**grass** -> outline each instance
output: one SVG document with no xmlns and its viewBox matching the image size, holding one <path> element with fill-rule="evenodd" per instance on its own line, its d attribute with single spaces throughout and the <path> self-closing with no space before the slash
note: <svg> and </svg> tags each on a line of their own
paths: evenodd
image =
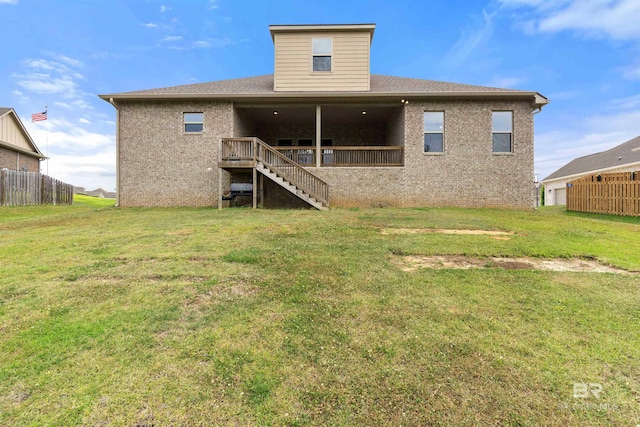
<svg viewBox="0 0 640 427">
<path fill-rule="evenodd" d="M 577 214 L 551 207 L 534 211 L 443 209 L 392 209 L 312 211 L 185 208 L 179 209 L 114 209 L 112 200 L 76 197 L 74 206 L 14 207 L 0 209 L 0 425 L 190 425 L 635 425 L 640 423 L 640 275 L 550 272 L 502 269 L 401 271 L 392 261 L 394 256 L 458 254 L 472 256 L 586 257 L 629 270 L 640 271 L 640 219 Z M 380 228 L 467 228 L 515 232 L 508 241 L 484 235 L 382 234 Z M 603 388 L 599 397 L 573 398 L 574 383 L 599 383 Z"/>
</svg>

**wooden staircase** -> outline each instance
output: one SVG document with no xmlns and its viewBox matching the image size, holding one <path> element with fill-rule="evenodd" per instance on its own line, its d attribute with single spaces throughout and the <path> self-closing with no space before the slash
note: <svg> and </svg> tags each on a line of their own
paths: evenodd
<svg viewBox="0 0 640 427">
<path fill-rule="evenodd" d="M 223 169 L 246 168 L 252 168 L 318 210 L 329 210 L 329 185 L 297 163 L 278 152 L 256 137 L 248 137 L 244 138 L 221 138 L 219 167 Z"/>
</svg>

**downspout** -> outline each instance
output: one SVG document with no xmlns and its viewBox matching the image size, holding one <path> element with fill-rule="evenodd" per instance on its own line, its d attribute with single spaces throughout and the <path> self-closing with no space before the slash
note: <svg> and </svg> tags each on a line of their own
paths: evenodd
<svg viewBox="0 0 640 427">
<path fill-rule="evenodd" d="M 119 109 L 113 98 L 109 98 L 109 103 L 113 105 L 116 110 L 116 203 L 115 207 L 119 207 L 120 195 L 120 151 L 119 128 Z"/>
</svg>

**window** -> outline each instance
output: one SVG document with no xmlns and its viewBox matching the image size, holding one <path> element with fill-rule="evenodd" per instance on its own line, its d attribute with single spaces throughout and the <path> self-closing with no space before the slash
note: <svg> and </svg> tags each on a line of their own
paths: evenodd
<svg viewBox="0 0 640 427">
<path fill-rule="evenodd" d="M 203 113 L 184 113 L 184 131 L 188 133 L 203 132 Z"/>
<path fill-rule="evenodd" d="M 424 112 L 424 152 L 444 152 L 444 112 Z"/>
<path fill-rule="evenodd" d="M 492 114 L 492 139 L 493 151 L 494 153 L 503 152 L 512 152 L 512 111 L 494 111 Z"/>
<path fill-rule="evenodd" d="M 312 38 L 312 68 L 314 72 L 318 71 L 327 72 L 331 72 L 332 46 L 332 38 Z"/>
</svg>

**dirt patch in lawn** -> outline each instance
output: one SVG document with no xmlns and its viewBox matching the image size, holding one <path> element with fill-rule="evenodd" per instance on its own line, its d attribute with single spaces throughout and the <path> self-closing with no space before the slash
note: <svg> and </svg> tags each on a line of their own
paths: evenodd
<svg viewBox="0 0 640 427">
<path fill-rule="evenodd" d="M 574 258 L 557 258 L 553 259 L 537 258 L 471 257 L 458 255 L 440 256 L 427 256 L 414 255 L 410 256 L 394 256 L 394 262 L 404 271 L 410 272 L 420 268 L 441 269 L 468 269 L 491 268 L 500 268 L 510 270 L 537 270 L 563 272 L 593 272 L 602 273 L 633 274 L 637 273 L 605 265 L 595 260 L 589 260 Z"/>
<path fill-rule="evenodd" d="M 400 234 L 425 234 L 429 233 L 434 234 L 467 235 L 487 235 L 500 240 L 509 240 L 511 235 L 512 237 L 515 233 L 511 232 L 488 230 L 466 229 L 443 229 L 421 228 L 381 228 L 381 234 L 389 235 Z"/>
</svg>

